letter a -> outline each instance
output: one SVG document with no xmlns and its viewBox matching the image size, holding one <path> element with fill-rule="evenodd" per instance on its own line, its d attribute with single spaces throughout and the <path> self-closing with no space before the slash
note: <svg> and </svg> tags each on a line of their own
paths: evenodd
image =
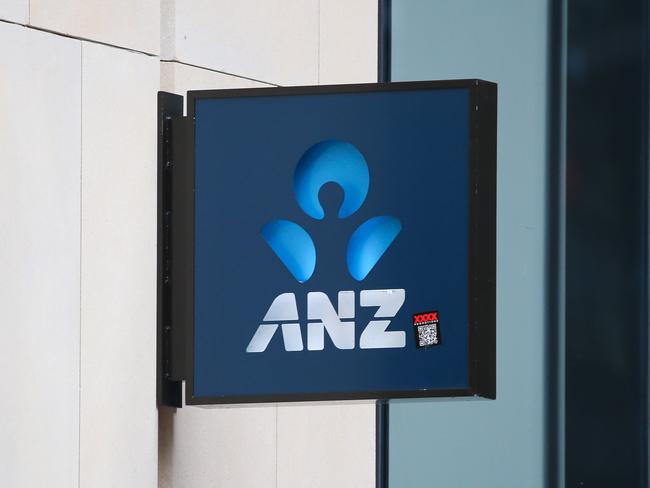
<svg viewBox="0 0 650 488">
<path fill-rule="evenodd" d="M 254 335 L 246 348 L 247 353 L 261 352 L 265 351 L 268 346 L 278 327 L 278 322 L 284 322 L 293 321 L 293 323 L 283 323 L 282 328 L 285 351 L 298 351 L 303 349 L 302 338 L 298 322 L 298 314 L 295 296 L 293 293 L 284 293 L 275 298 L 263 319 L 264 322 L 272 321 L 277 323 L 263 323 L 259 325 Z"/>
</svg>

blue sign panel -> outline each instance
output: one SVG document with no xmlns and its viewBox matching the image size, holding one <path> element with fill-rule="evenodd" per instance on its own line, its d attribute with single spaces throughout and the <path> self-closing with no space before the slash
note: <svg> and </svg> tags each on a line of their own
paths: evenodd
<svg viewBox="0 0 650 488">
<path fill-rule="evenodd" d="M 188 113 L 193 119 L 194 210 L 193 255 L 193 314 L 187 399 L 188 404 L 453 395 L 494 396 L 494 272 L 496 88 L 492 83 L 469 81 L 189 92 Z"/>
</svg>

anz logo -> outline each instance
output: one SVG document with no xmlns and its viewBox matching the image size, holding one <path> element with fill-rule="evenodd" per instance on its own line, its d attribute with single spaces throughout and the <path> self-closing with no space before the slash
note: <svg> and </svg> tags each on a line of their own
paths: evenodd
<svg viewBox="0 0 650 488">
<path fill-rule="evenodd" d="M 307 216 L 320 221 L 326 216 L 319 200 L 320 189 L 327 183 L 337 183 L 343 191 L 343 200 L 337 215 L 341 219 L 348 218 L 363 205 L 369 189 L 370 177 L 367 163 L 359 150 L 351 143 L 335 140 L 328 140 L 313 145 L 302 156 L 294 172 L 294 192 L 297 203 Z M 327 295 L 321 292 L 307 292 L 307 350 L 323 350 L 325 330 L 337 349 L 355 349 L 355 291 L 339 291 L 338 296 L 338 306 L 336 310 Z M 347 242 L 346 263 L 348 272 L 357 281 L 364 280 L 396 238 L 401 230 L 401 222 L 393 216 L 377 216 L 360 223 Z M 261 229 L 262 237 L 291 274 L 300 283 L 307 282 L 315 272 L 317 252 L 313 239 L 301 225 L 288 220 L 271 220 Z M 377 307 L 374 317 L 364 328 L 359 338 L 359 349 L 405 348 L 405 331 L 387 331 L 391 319 L 397 315 L 405 300 L 405 289 L 361 290 L 359 297 L 360 307 Z M 302 351 L 304 347 L 295 293 L 282 293 L 273 300 L 246 349 L 248 353 L 264 352 L 277 330 L 281 328 L 285 351 Z"/>
</svg>

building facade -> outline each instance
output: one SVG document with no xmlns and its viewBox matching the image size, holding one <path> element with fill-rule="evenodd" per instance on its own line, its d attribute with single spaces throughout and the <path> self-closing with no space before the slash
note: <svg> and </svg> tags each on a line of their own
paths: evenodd
<svg viewBox="0 0 650 488">
<path fill-rule="evenodd" d="M 0 484 L 9 487 L 232 487 L 375 486 L 375 407 L 373 403 L 337 405 L 293 405 L 206 409 L 157 409 L 155 391 L 156 355 L 156 94 L 159 89 L 184 95 L 185 90 L 377 81 L 377 1 L 328 0 L 220 1 L 151 0 L 103 2 L 99 1 L 4 0 L 0 5 L 0 198 L 3 205 L 0 249 L 5 275 L 2 286 L 0 361 L 7 373 L 1 381 L 8 398 L 0 409 Z"/>
</svg>

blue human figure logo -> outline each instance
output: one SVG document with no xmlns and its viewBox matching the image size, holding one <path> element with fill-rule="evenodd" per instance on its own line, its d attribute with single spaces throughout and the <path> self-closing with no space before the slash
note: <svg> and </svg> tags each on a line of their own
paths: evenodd
<svg viewBox="0 0 650 488">
<path fill-rule="evenodd" d="M 294 195 L 299 206 L 309 217 L 320 221 L 324 218 L 325 212 L 319 200 L 320 189 L 327 183 L 337 183 L 343 191 L 343 201 L 339 209 L 338 218 L 343 219 L 350 217 L 362 206 L 368 193 L 370 181 L 368 166 L 361 152 L 351 143 L 338 140 L 326 140 L 311 146 L 303 155 L 299 161 L 294 172 Z M 378 216 L 369 219 L 361 224 L 352 234 L 348 242 L 346 255 L 347 267 L 352 277 L 358 281 L 362 281 L 374 267 L 401 231 L 401 223 L 397 218 L 390 216 Z M 287 220 L 272 220 L 262 227 L 261 233 L 266 242 L 298 282 L 306 282 L 312 276 L 316 266 L 316 247 L 309 233 L 297 223 Z"/>
</svg>

